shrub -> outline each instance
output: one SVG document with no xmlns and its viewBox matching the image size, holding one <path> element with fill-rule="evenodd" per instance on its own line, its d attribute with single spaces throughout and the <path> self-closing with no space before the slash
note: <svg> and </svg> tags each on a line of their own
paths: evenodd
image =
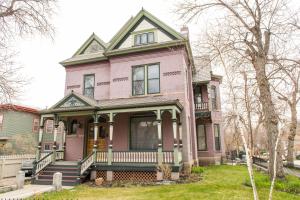
<svg viewBox="0 0 300 200">
<path fill-rule="evenodd" d="M 197 167 L 193 167 L 192 169 L 192 173 L 201 174 L 204 172 L 204 167 L 198 166 Z"/>
<path fill-rule="evenodd" d="M 298 160 L 300 160 L 300 155 L 297 155 L 296 158 Z"/>
<path fill-rule="evenodd" d="M 171 176 L 172 170 L 170 166 L 165 164 L 162 164 L 158 166 L 158 170 L 163 173 L 163 179 L 166 180 L 171 178 Z"/>
</svg>

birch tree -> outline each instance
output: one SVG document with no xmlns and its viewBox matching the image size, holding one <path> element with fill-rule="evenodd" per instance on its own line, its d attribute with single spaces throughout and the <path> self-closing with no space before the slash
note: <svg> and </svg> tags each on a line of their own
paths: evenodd
<svg viewBox="0 0 300 200">
<path fill-rule="evenodd" d="M 241 1 L 233 0 L 184 0 L 178 6 L 177 14 L 187 22 L 194 20 L 202 14 L 209 10 L 213 9 L 220 14 L 212 21 L 214 29 L 221 29 L 220 32 L 213 30 L 209 33 L 214 36 L 216 31 L 223 40 L 223 51 L 239 60 L 248 64 L 254 71 L 259 93 L 259 100 L 262 107 L 264 118 L 264 125 L 267 132 L 269 160 L 269 171 L 271 179 L 276 175 L 280 178 L 284 176 L 282 159 L 280 155 L 277 156 L 277 170 L 274 174 L 274 162 L 275 154 L 281 153 L 275 150 L 275 144 L 279 134 L 278 125 L 278 115 L 274 104 L 269 81 L 267 76 L 271 61 L 269 56 L 275 54 L 274 50 L 276 46 L 280 45 L 281 39 L 291 28 L 291 23 L 295 21 L 297 13 L 292 11 L 288 1 L 282 0 L 245 0 Z"/>
</svg>

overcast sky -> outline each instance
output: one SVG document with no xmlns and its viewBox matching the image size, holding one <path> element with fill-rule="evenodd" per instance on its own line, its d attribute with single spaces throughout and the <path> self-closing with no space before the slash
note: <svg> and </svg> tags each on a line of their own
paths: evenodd
<svg viewBox="0 0 300 200">
<path fill-rule="evenodd" d="M 53 23 L 56 28 L 56 33 L 53 41 L 50 39 L 41 37 L 37 35 L 29 38 L 21 39 L 15 43 L 15 47 L 19 52 L 18 61 L 23 67 L 23 75 L 31 79 L 30 84 L 24 87 L 24 93 L 16 103 L 39 108 L 43 108 L 51 106 L 61 99 L 64 95 L 65 70 L 59 63 L 59 62 L 72 56 L 75 51 L 79 48 L 90 35 L 94 32 L 107 43 L 112 37 L 130 17 L 136 15 L 143 7 L 157 17 L 178 31 L 182 25 L 177 15 L 173 13 L 175 0 L 167 0 L 111 0 L 107 1 L 91 0 L 80 1 L 62 0 L 58 4 L 57 14 L 53 18 Z M 199 25 L 193 24 L 189 26 L 191 34 L 191 39 L 194 41 L 201 29 Z M 198 23 L 204 22 L 203 18 Z"/>
</svg>

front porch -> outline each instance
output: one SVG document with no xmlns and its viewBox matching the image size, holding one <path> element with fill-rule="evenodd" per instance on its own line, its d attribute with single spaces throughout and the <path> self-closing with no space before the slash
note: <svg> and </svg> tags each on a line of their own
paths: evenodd
<svg viewBox="0 0 300 200">
<path fill-rule="evenodd" d="M 84 174 L 92 172 L 91 178 L 102 177 L 109 181 L 120 177 L 128 177 L 128 174 L 145 172 L 152 175 L 158 173 L 158 166 L 165 165 L 169 165 L 172 169 L 175 178 L 179 176 L 179 170 L 182 164 L 182 130 L 180 120 L 181 110 L 182 108 L 177 99 L 173 101 L 155 98 L 148 99 L 142 98 L 135 99 L 134 103 L 127 103 L 132 99 L 126 100 L 97 102 L 77 94 L 72 93 L 53 107 L 43 112 L 39 137 L 39 144 L 37 154 L 36 175 L 43 170 L 46 166 L 59 160 L 72 161 L 78 161 L 78 169 L 79 177 Z M 41 151 L 44 126 L 44 122 L 50 119 L 54 120 L 54 126 L 53 149 L 44 156 Z M 61 149 L 57 150 L 57 133 L 58 125 L 61 120 L 65 124 L 64 128 Z M 70 106 L 64 106 L 69 105 L 70 100 L 79 102 Z M 127 175 L 120 175 L 121 172 L 127 173 Z"/>
</svg>

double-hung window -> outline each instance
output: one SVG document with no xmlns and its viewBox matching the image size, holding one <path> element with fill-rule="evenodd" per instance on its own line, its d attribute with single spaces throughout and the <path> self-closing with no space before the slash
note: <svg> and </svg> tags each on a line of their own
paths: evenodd
<svg viewBox="0 0 300 200">
<path fill-rule="evenodd" d="M 197 127 L 197 139 L 198 149 L 199 151 L 203 151 L 207 150 L 206 136 L 205 125 L 203 124 L 198 124 Z"/>
<path fill-rule="evenodd" d="M 215 86 L 211 86 L 211 97 L 212 105 L 212 109 L 215 110 L 217 109 L 217 94 L 216 87 Z"/>
<path fill-rule="evenodd" d="M 220 125 L 218 124 L 214 124 L 214 135 L 215 145 L 215 149 L 216 151 L 220 151 L 221 150 L 221 146 L 220 133 Z"/>
<path fill-rule="evenodd" d="M 94 92 L 95 78 L 94 74 L 89 74 L 91 75 L 84 75 L 84 88 L 83 95 L 88 96 L 86 97 L 94 98 Z"/>
<path fill-rule="evenodd" d="M 159 64 L 151 64 L 147 65 L 137 66 L 133 67 L 132 80 L 132 95 L 134 96 L 139 95 L 152 94 L 159 93 L 160 91 L 160 73 Z"/>
<path fill-rule="evenodd" d="M 154 32 L 146 32 L 148 33 L 143 33 L 135 35 L 134 37 L 135 45 L 142 45 L 147 44 L 154 43 L 155 39 L 154 36 Z"/>
</svg>

